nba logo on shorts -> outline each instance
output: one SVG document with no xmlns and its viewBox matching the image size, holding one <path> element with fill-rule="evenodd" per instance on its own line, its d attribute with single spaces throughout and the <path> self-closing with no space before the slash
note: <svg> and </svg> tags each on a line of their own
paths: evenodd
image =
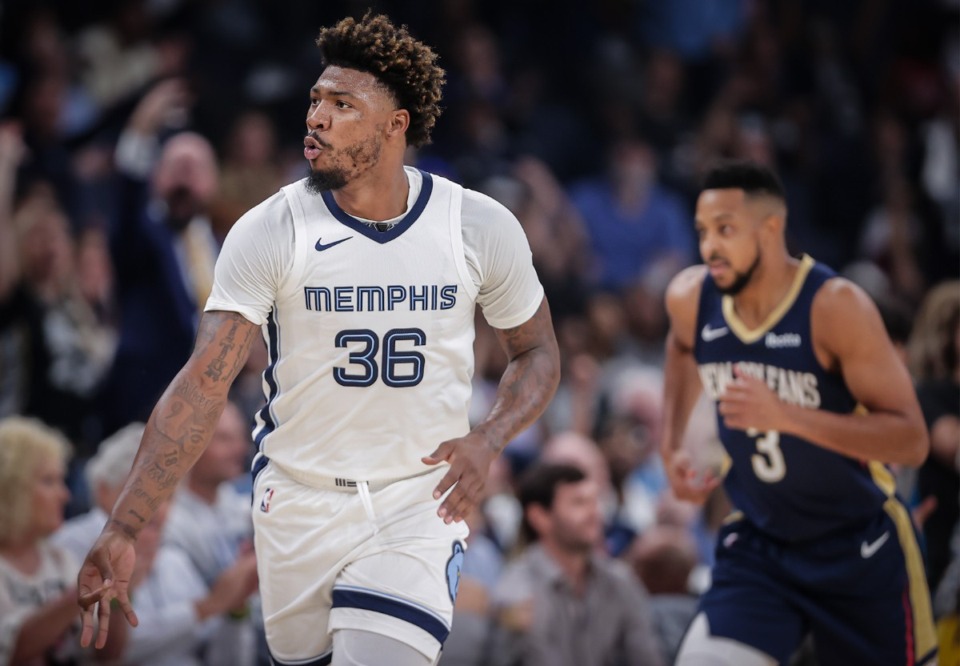
<svg viewBox="0 0 960 666">
<path fill-rule="evenodd" d="M 265 513 L 269 513 L 270 507 L 270 503 L 272 499 L 275 490 L 269 487 L 265 489 L 261 502 L 260 506 L 260 510 Z"/>
</svg>

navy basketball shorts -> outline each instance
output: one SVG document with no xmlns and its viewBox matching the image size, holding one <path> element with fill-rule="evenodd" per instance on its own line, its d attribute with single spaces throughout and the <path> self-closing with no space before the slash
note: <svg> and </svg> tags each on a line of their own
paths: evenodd
<svg viewBox="0 0 960 666">
<path fill-rule="evenodd" d="M 809 542 L 789 543 L 773 539 L 742 518 L 722 527 L 718 539 L 712 584 L 701 600 L 701 610 L 707 615 L 712 635 L 732 639 L 759 649 L 785 664 L 807 634 L 812 633 L 820 666 L 910 666 L 932 663 L 936 653 L 936 637 L 921 555 L 909 513 L 897 499 L 889 499 L 875 518 L 865 525 Z"/>
</svg>

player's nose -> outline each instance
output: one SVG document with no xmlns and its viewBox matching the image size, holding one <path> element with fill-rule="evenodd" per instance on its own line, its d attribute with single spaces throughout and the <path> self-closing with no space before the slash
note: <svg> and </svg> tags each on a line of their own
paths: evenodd
<svg viewBox="0 0 960 666">
<path fill-rule="evenodd" d="M 306 124 L 309 130 L 325 130 L 329 128 L 331 119 L 329 113 L 323 108 L 323 104 L 318 105 L 310 108 L 307 115 Z"/>
</svg>

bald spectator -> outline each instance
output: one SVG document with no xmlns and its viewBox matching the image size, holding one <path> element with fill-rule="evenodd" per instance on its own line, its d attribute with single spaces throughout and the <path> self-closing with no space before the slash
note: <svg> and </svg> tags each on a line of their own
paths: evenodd
<svg viewBox="0 0 960 666">
<path fill-rule="evenodd" d="M 159 136 L 172 123 L 181 121 L 189 100 L 182 81 L 172 80 L 158 84 L 141 100 L 119 140 L 115 160 L 120 177 L 118 217 L 111 232 L 111 252 L 116 269 L 117 301 L 121 315 L 119 345 L 103 396 L 105 427 L 108 433 L 133 420 L 145 421 L 156 400 L 189 356 L 196 333 L 200 313 L 209 294 L 218 247 L 206 212 L 217 192 L 219 176 L 215 154 L 209 142 L 198 134 L 187 132 L 173 135 L 158 152 Z"/>
</svg>

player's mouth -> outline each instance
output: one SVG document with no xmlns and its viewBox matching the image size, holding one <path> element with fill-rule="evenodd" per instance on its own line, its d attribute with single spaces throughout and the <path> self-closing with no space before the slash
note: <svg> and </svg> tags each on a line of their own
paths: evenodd
<svg viewBox="0 0 960 666">
<path fill-rule="evenodd" d="M 717 259 L 713 259 L 707 263 L 708 269 L 710 273 L 714 277 L 724 272 L 729 269 L 729 265 L 726 261 Z"/>
<path fill-rule="evenodd" d="M 324 146 L 315 138 L 309 135 L 304 138 L 304 156 L 307 160 L 312 161 L 316 159 L 319 155 Z"/>
</svg>

